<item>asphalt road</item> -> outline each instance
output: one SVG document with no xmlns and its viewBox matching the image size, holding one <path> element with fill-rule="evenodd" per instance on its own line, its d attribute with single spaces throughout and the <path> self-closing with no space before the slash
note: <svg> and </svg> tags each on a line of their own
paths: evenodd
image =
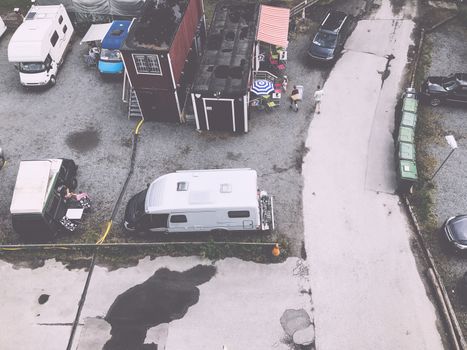
<svg viewBox="0 0 467 350">
<path fill-rule="evenodd" d="M 392 11 L 389 1 L 383 0 L 380 10 L 366 20 L 360 21 L 346 45 L 346 52 L 333 69 L 324 87 L 325 94 L 320 115 L 315 115 L 310 127 L 307 145 L 310 149 L 304 164 L 304 214 L 306 246 L 309 257 L 315 314 L 316 343 L 317 349 L 443 349 L 435 307 L 428 298 L 411 249 L 413 234 L 395 191 L 394 151 L 392 138 L 395 105 L 404 71 L 414 23 L 408 19 L 413 10 L 407 7 L 397 15 Z M 391 62 L 390 73 L 383 85 L 379 71 L 383 71 L 386 64 L 385 55 L 392 53 L 396 58 Z"/>
<path fill-rule="evenodd" d="M 152 260 L 146 257 L 133 267 L 110 270 L 99 266 L 95 268 L 71 350 L 120 349 L 134 349 L 141 348 L 154 349 L 157 343 L 160 349 L 188 350 L 221 349 L 224 344 L 229 349 L 271 349 L 290 350 L 291 337 L 286 334 L 281 322 L 286 310 L 300 310 L 312 320 L 309 289 L 308 270 L 301 259 L 291 258 L 280 264 L 269 265 L 246 262 L 232 258 L 213 263 L 196 257 L 177 258 L 163 257 Z M 0 314 L 2 350 L 22 349 L 27 350 L 37 349 L 60 350 L 66 349 L 77 306 L 87 274 L 85 269 L 68 270 L 63 264 L 49 259 L 38 269 L 18 268 L 0 260 L 0 274 L 7 283 L 0 290 Z M 293 328 L 298 319 L 289 319 L 288 324 Z"/>
</svg>

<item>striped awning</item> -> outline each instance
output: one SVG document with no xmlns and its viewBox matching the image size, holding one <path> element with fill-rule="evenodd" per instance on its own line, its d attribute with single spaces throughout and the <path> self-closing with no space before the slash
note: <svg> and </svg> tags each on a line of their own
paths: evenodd
<svg viewBox="0 0 467 350">
<path fill-rule="evenodd" d="M 264 5 L 261 5 L 260 11 L 258 32 L 257 33 L 257 40 L 261 41 L 285 48 L 288 46 L 288 36 L 289 20 L 290 10 L 286 8 L 282 8 Z"/>
</svg>

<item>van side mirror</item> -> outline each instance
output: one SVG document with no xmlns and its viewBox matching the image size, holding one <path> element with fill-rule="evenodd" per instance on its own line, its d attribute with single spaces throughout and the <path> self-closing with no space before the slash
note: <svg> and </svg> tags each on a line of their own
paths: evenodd
<svg viewBox="0 0 467 350">
<path fill-rule="evenodd" d="M 16 64 L 14 66 L 16 70 L 19 70 L 19 66 L 20 65 Z"/>
</svg>

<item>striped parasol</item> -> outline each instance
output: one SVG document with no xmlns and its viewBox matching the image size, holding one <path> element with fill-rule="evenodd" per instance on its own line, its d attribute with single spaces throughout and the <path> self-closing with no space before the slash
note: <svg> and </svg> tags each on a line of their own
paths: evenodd
<svg viewBox="0 0 467 350">
<path fill-rule="evenodd" d="M 255 80 L 252 87 L 251 88 L 251 92 L 252 92 L 258 95 L 267 95 L 275 90 L 272 82 L 268 80 Z"/>
</svg>

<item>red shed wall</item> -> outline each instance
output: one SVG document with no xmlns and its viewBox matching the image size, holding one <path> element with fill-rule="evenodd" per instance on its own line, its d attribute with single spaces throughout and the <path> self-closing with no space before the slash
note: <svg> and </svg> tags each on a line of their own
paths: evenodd
<svg viewBox="0 0 467 350">
<path fill-rule="evenodd" d="M 178 83 L 185 64 L 185 60 L 191 47 L 193 39 L 195 36 L 198 24 L 203 14 L 202 9 L 202 0 L 190 0 L 187 8 L 185 12 L 181 23 L 173 41 L 169 51 L 175 82 Z"/>
<path fill-rule="evenodd" d="M 157 54 L 159 57 L 160 66 L 161 66 L 162 75 L 157 75 L 137 74 L 136 69 L 133 62 L 132 53 L 140 53 L 144 54 L 146 52 L 136 52 L 124 51 L 122 54 L 123 59 L 125 62 L 125 66 L 131 82 L 135 89 L 170 89 L 170 91 L 173 91 L 173 86 L 170 68 L 167 57 L 167 52 L 161 53 L 154 52 L 149 54 Z"/>
</svg>

